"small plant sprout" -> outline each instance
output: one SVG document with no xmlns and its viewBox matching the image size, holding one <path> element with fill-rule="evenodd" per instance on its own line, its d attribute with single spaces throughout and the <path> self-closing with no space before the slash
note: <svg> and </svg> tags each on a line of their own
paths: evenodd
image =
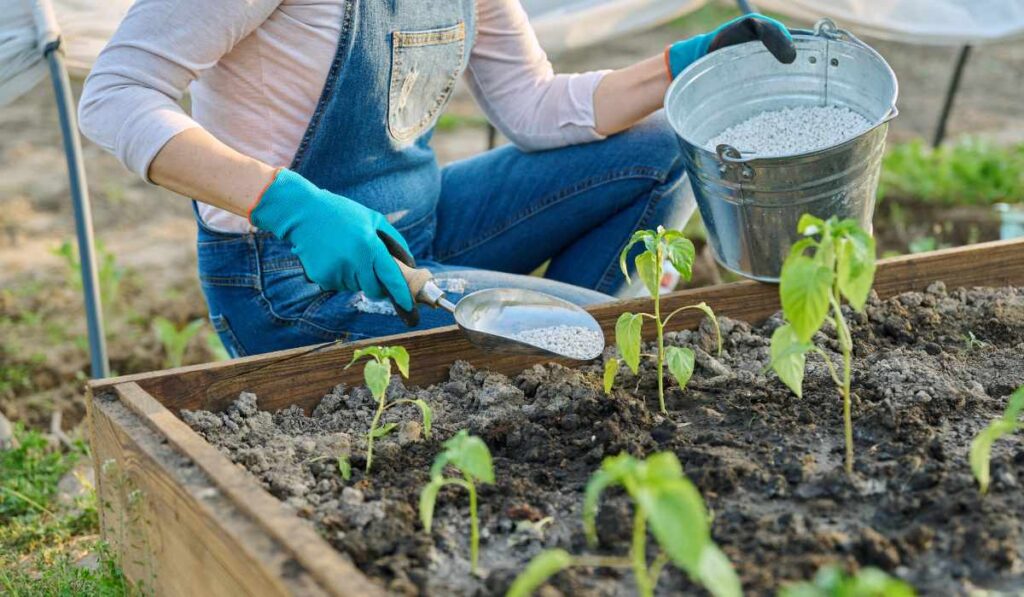
<svg viewBox="0 0 1024 597">
<path fill-rule="evenodd" d="M 969 455 L 969 462 L 982 494 L 986 494 L 990 484 L 990 464 L 991 452 L 994 442 L 1007 434 L 1013 433 L 1018 430 L 1024 430 L 1024 421 L 1019 420 L 1024 411 L 1024 386 L 1021 386 L 1011 395 L 1003 417 L 992 422 L 975 437 L 971 444 Z"/>
<path fill-rule="evenodd" d="M 185 352 L 190 342 L 202 329 L 205 322 L 201 319 L 196 319 L 179 329 L 173 322 L 163 317 L 156 317 L 153 322 L 153 327 L 157 338 L 163 346 L 165 357 L 165 365 L 170 368 L 182 367 Z"/>
<path fill-rule="evenodd" d="M 425 531 L 430 534 L 437 494 L 444 485 L 456 485 L 465 488 L 469 495 L 470 529 L 470 555 L 472 572 L 476 572 L 478 564 L 479 550 L 479 524 L 477 512 L 477 495 L 475 482 L 493 484 L 495 481 L 491 455 L 485 443 L 479 437 L 470 435 L 466 430 L 461 430 L 443 444 L 444 449 L 435 459 L 430 471 L 431 481 L 421 489 L 419 504 L 420 518 Z M 444 477 L 444 470 L 449 464 L 460 472 L 462 477 Z"/>
<path fill-rule="evenodd" d="M 623 454 L 605 459 L 600 470 L 594 473 L 586 487 L 583 507 L 584 527 L 588 541 L 593 547 L 597 542 L 596 518 L 601 493 L 609 487 L 623 486 L 634 504 L 634 521 L 631 549 L 628 557 L 602 556 L 574 556 L 561 549 L 546 550 L 535 557 L 513 583 L 506 597 L 526 597 L 555 574 L 571 566 L 589 566 L 631 568 L 640 597 L 652 597 L 660 574 L 666 564 L 672 562 L 716 597 L 741 596 L 741 584 L 728 559 L 711 538 L 709 516 L 699 491 L 685 476 L 675 454 L 663 452 L 642 460 Z M 663 551 L 649 562 L 646 551 L 648 523 L 657 544 Z"/>
<path fill-rule="evenodd" d="M 859 570 L 856 574 L 848 575 L 836 566 L 829 566 L 819 570 L 812 581 L 785 586 L 779 593 L 779 597 L 913 597 L 917 594 L 910 585 L 889 575 L 880 569 L 870 567 Z"/>
<path fill-rule="evenodd" d="M 780 287 L 781 304 L 787 323 L 774 332 L 771 341 L 771 366 L 783 381 L 798 397 L 802 397 L 802 385 L 807 352 L 818 352 L 823 358 L 833 379 L 842 394 L 845 444 L 845 471 L 852 476 L 854 457 L 850 391 L 851 381 L 852 336 L 841 311 L 841 299 L 845 298 L 855 310 L 862 311 L 872 286 L 875 270 L 875 240 L 852 220 L 838 220 L 834 217 L 825 221 L 805 213 L 798 222 L 798 232 L 805 237 L 794 244 L 782 268 Z M 828 355 L 810 340 L 829 319 L 834 325 L 843 358 L 843 370 L 840 376 Z"/>
<path fill-rule="evenodd" d="M 429 439 L 431 430 L 432 411 L 429 405 L 421 399 L 402 399 L 388 402 L 386 396 L 392 373 L 391 367 L 392 361 L 396 364 L 402 376 L 408 379 L 409 371 L 409 356 L 405 348 L 400 346 L 383 347 L 374 346 L 359 349 L 354 352 L 352 360 L 346 368 L 350 367 L 363 357 L 370 357 L 364 367 L 364 378 L 367 387 L 376 400 L 378 405 L 367 434 L 367 451 L 365 472 L 369 474 L 372 466 L 373 446 L 374 440 L 386 436 L 398 426 L 394 423 L 380 425 L 380 419 L 386 410 L 401 404 L 414 404 L 421 410 L 424 436 Z"/>
<path fill-rule="evenodd" d="M 665 261 L 668 260 L 685 281 L 691 278 L 695 252 L 694 245 L 681 232 L 660 227 L 655 231 L 643 230 L 635 232 L 620 255 L 620 267 L 629 281 L 626 259 L 631 248 L 638 243 L 644 243 L 645 250 L 636 257 L 635 264 L 638 275 L 652 296 L 654 303 L 654 314 L 624 312 L 617 321 L 615 330 L 616 342 L 620 356 L 634 375 L 639 371 L 640 356 L 653 356 L 656 360 L 660 412 L 666 413 L 663 370 L 666 363 L 681 389 L 685 388 L 693 373 L 695 360 L 694 350 L 684 347 L 670 347 L 666 350 L 664 344 L 664 329 L 676 314 L 685 310 L 700 310 L 708 316 L 715 326 L 719 354 L 722 348 L 721 334 L 715 314 L 709 306 L 703 303 L 678 308 L 662 319 L 659 288 Z M 653 319 L 656 328 L 657 346 L 657 355 L 641 355 L 642 326 L 644 318 Z M 603 383 L 605 392 L 610 393 L 620 362 L 617 358 L 606 361 Z"/>
</svg>

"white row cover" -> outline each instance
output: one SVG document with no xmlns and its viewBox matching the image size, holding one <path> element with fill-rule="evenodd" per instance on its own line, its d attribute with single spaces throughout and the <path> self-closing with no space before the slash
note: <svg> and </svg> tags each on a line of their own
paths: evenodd
<svg viewBox="0 0 1024 597">
<path fill-rule="evenodd" d="M 917 45 L 980 45 L 1024 36 L 1024 0 L 751 0 L 758 10 L 775 12 L 789 17 L 812 21 L 825 17 L 831 18 L 842 28 L 847 29 L 859 36 L 866 36 Z"/>
<path fill-rule="evenodd" d="M 33 12 L 38 6 L 52 3 L 61 29 L 62 42 L 69 72 L 83 77 L 132 4 L 132 0 L 0 0 L 0 14 L 5 15 L 0 24 L 0 105 L 30 88 L 46 73 L 38 51 L 39 43 Z M 523 0 L 545 49 L 553 55 L 567 49 L 592 45 L 606 39 L 648 29 L 703 6 L 707 0 Z"/>
</svg>

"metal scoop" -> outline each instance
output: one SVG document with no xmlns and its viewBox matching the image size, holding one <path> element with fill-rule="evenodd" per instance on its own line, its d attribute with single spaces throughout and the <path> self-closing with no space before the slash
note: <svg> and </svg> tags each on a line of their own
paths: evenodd
<svg viewBox="0 0 1024 597">
<path fill-rule="evenodd" d="M 454 304 L 446 298 L 445 292 L 438 287 L 429 270 L 411 268 L 396 260 L 416 301 L 433 308 L 442 308 L 453 314 L 458 326 L 472 343 L 480 348 L 502 352 L 556 357 L 584 361 L 596 358 L 602 354 L 604 347 L 604 337 L 601 328 L 592 315 L 577 305 L 538 291 L 506 288 L 487 289 L 470 293 Z M 515 338 L 516 334 L 524 331 L 555 326 L 574 326 L 597 332 L 601 339 L 599 343 L 595 343 L 593 354 L 581 359 L 581 355 L 564 354 Z"/>
</svg>

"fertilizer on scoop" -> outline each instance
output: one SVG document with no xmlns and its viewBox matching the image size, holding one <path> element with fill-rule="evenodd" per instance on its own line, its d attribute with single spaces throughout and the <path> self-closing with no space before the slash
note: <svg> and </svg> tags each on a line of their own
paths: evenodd
<svg viewBox="0 0 1024 597">
<path fill-rule="evenodd" d="M 582 327 L 565 325 L 552 326 L 525 330 L 517 333 L 512 337 L 516 340 L 560 354 L 583 360 L 590 358 L 603 346 L 603 337 L 599 332 Z"/>
</svg>

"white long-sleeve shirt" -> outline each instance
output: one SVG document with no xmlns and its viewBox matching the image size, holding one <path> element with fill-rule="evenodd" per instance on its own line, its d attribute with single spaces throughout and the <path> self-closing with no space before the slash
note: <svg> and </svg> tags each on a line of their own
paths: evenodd
<svg viewBox="0 0 1024 597">
<path fill-rule="evenodd" d="M 344 0 L 137 0 L 98 59 L 85 85 L 79 108 L 80 127 L 86 136 L 116 155 L 130 169 L 146 179 L 151 160 L 171 138 L 189 128 L 201 126 L 235 150 L 276 167 L 290 164 L 318 101 L 336 48 Z M 470 90 L 490 120 L 508 139 L 525 150 L 538 150 L 601 139 L 594 127 L 593 93 L 606 71 L 555 75 L 518 0 L 477 0 L 477 36 L 465 75 Z M 205 222 L 218 230 L 237 232 L 252 230 L 246 219 L 202 203 L 199 210 Z M 191 116 L 178 103 L 191 87 Z"/>
</svg>

